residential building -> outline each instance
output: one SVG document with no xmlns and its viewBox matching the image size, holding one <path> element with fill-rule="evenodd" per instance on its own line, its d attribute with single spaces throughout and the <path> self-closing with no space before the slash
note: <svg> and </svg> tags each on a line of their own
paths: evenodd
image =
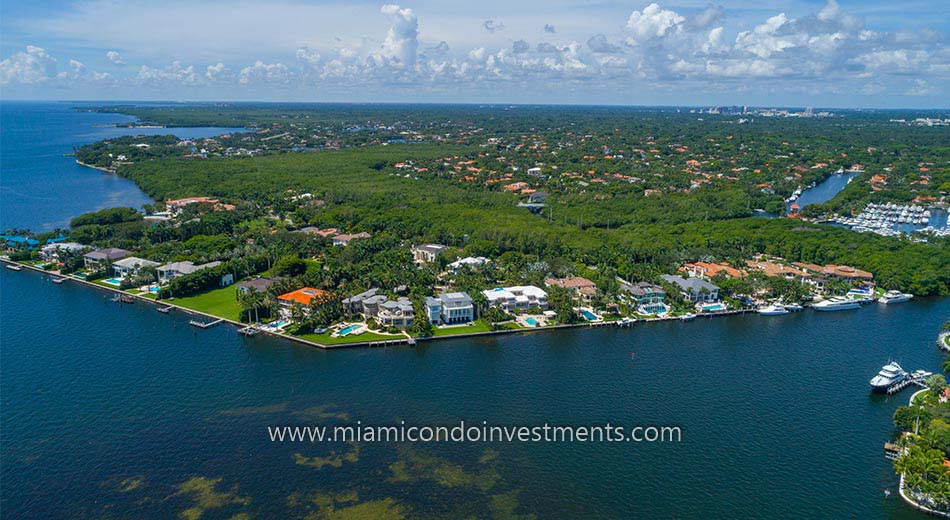
<svg viewBox="0 0 950 520">
<path fill-rule="evenodd" d="M 596 285 L 588 279 L 581 277 L 574 276 L 563 278 L 547 278 L 544 284 L 548 287 L 555 286 L 567 289 L 574 293 L 575 298 L 585 303 L 590 303 L 593 297 L 596 293 Z"/>
<path fill-rule="evenodd" d="M 379 288 L 371 288 L 371 289 L 349 297 L 342 300 L 343 312 L 349 315 L 354 315 L 363 313 L 363 302 L 368 299 L 377 295 Z"/>
<path fill-rule="evenodd" d="M 467 323 L 473 321 L 475 317 L 473 302 L 472 298 L 465 292 L 450 292 L 439 295 L 438 300 L 441 304 L 440 318 L 442 323 L 449 324 Z M 429 299 L 427 298 L 427 308 Z"/>
<path fill-rule="evenodd" d="M 310 287 L 305 287 L 280 295 L 276 298 L 279 305 L 286 310 L 297 304 L 308 307 L 312 304 L 318 304 L 329 303 L 332 299 L 332 293 L 327 291 Z"/>
<path fill-rule="evenodd" d="M 246 294 L 258 292 L 266 292 L 276 283 L 284 279 L 280 277 L 274 277 L 270 278 L 266 277 L 259 277 L 249 280 L 243 281 L 237 284 L 237 292 L 240 294 Z"/>
<path fill-rule="evenodd" d="M 442 311 L 443 307 L 441 299 L 427 296 L 424 302 L 427 317 L 431 325 L 437 325 L 441 323 Z"/>
<path fill-rule="evenodd" d="M 130 255 L 131 252 L 123 249 L 115 248 L 104 248 L 87 253 L 83 255 L 85 267 L 89 269 L 96 269 L 110 262 L 114 262 Z"/>
<path fill-rule="evenodd" d="M 660 275 L 664 280 L 679 287 L 683 296 L 690 301 L 695 303 L 699 302 L 708 303 L 718 301 L 718 295 L 719 287 L 700 278 L 686 278 L 676 275 Z"/>
<path fill-rule="evenodd" d="M 190 261 L 182 261 L 180 262 L 173 262 L 157 267 L 159 283 L 164 284 L 178 277 L 196 272 L 200 270 L 216 267 L 221 264 L 220 260 L 203 264 L 197 265 Z M 227 282 L 224 276 L 221 282 L 222 287 L 233 283 L 233 276 L 231 282 Z M 226 277 L 232 277 L 229 273 Z"/>
<path fill-rule="evenodd" d="M 116 277 L 121 278 L 126 278 L 135 275 L 142 267 L 156 267 L 160 265 L 160 263 L 140 258 L 129 256 L 112 263 L 112 268 Z"/>
<path fill-rule="evenodd" d="M 637 311 L 642 314 L 662 314 L 668 312 L 669 308 L 665 303 L 666 292 L 661 286 L 642 281 L 635 284 L 630 284 L 620 279 L 620 290 L 630 294 L 637 304 Z"/>
<path fill-rule="evenodd" d="M 57 243 L 50 243 L 41 247 L 39 254 L 40 258 L 47 260 L 51 260 L 58 257 L 60 252 L 78 253 L 89 249 L 89 246 L 73 242 L 59 242 Z"/>
<path fill-rule="evenodd" d="M 491 289 L 482 291 L 488 300 L 490 305 L 498 307 L 502 310 L 508 312 L 516 310 L 526 310 L 533 307 L 538 307 L 542 309 L 547 308 L 547 293 L 543 290 L 534 286 L 511 286 L 513 287 Z"/>
<path fill-rule="evenodd" d="M 165 204 L 166 210 L 173 215 L 177 215 L 186 206 L 192 204 L 199 203 L 214 204 L 216 209 L 234 210 L 234 206 L 227 204 L 221 204 L 218 199 L 214 199 L 209 197 L 188 197 L 190 198 L 175 199 L 166 201 Z"/>
<path fill-rule="evenodd" d="M 333 236 L 332 241 L 333 246 L 347 246 L 352 240 L 370 238 L 371 234 L 364 232 L 353 234 L 342 234 Z"/>
<path fill-rule="evenodd" d="M 788 279 L 806 279 L 812 277 L 809 273 L 795 267 L 767 260 L 747 260 L 746 265 L 751 269 L 762 271 L 766 276 L 775 277 L 780 277 Z"/>
<path fill-rule="evenodd" d="M 689 263 L 685 264 L 680 270 L 686 272 L 690 277 L 707 279 L 721 274 L 727 277 L 732 277 L 739 278 L 747 276 L 747 273 L 743 270 L 735 268 L 724 262 L 720 263 L 701 262 Z"/>
<path fill-rule="evenodd" d="M 400 297 L 396 300 L 387 300 L 379 304 L 376 318 L 381 325 L 391 327 L 404 328 L 411 324 L 414 317 L 414 310 L 412 302 L 406 297 Z"/>
<path fill-rule="evenodd" d="M 475 268 L 490 264 L 490 259 L 483 257 L 465 257 L 467 258 L 460 259 L 447 265 L 448 271 L 457 272 L 465 267 Z"/>
<path fill-rule="evenodd" d="M 411 249 L 414 261 L 419 264 L 427 264 L 435 261 L 438 257 L 447 247 L 443 245 L 435 244 L 424 244 L 426 245 L 413 246 Z"/>
</svg>

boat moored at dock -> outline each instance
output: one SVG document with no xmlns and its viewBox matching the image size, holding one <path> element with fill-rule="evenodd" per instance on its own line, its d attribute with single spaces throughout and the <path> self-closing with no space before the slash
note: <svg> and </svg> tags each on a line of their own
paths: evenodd
<svg viewBox="0 0 950 520">
<path fill-rule="evenodd" d="M 890 362 L 882 368 L 878 374 L 871 379 L 869 383 L 872 392 L 877 393 L 888 393 L 891 389 L 896 387 L 908 377 L 908 373 L 896 362 Z"/>
<path fill-rule="evenodd" d="M 904 293 L 894 290 L 892 290 L 887 292 L 876 301 L 883 304 L 888 304 L 906 302 L 913 298 L 913 294 Z"/>
<path fill-rule="evenodd" d="M 834 297 L 811 305 L 814 310 L 827 312 L 832 311 L 851 310 L 860 308 L 860 303 L 852 299 L 843 297 Z"/>
<path fill-rule="evenodd" d="M 761 308 L 756 311 L 761 315 L 766 316 L 772 316 L 788 314 L 790 311 L 782 304 L 778 303 L 774 303 Z"/>
</svg>

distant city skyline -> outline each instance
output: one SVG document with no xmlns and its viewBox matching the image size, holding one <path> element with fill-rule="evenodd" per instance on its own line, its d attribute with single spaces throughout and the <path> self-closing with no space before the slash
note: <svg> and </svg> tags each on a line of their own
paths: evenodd
<svg viewBox="0 0 950 520">
<path fill-rule="evenodd" d="M 724 105 L 843 108 L 948 108 L 950 53 L 947 48 L 947 11 L 928 1 L 899 3 L 789 0 L 764 4 L 743 0 L 717 4 L 687 0 L 671 2 L 601 2 L 579 6 L 560 1 L 512 3 L 493 0 L 453 6 L 431 0 L 393 4 L 378 2 L 298 2 L 283 0 L 262 5 L 254 2 L 114 2 L 106 0 L 50 1 L 0 4 L 0 99 L 81 100 L 392 102 L 707 106 Z"/>
</svg>

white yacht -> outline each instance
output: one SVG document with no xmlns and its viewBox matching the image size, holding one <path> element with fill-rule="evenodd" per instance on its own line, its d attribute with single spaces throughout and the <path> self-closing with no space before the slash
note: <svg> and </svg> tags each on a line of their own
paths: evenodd
<svg viewBox="0 0 950 520">
<path fill-rule="evenodd" d="M 904 293 L 894 290 L 892 290 L 887 292 L 878 299 L 878 303 L 887 304 L 905 302 L 913 298 L 913 294 Z"/>
<path fill-rule="evenodd" d="M 860 303 L 852 299 L 841 297 L 832 297 L 832 298 L 813 304 L 812 308 L 817 311 L 835 311 L 856 309 L 860 308 Z"/>
<path fill-rule="evenodd" d="M 778 303 L 774 303 L 764 307 L 760 308 L 756 311 L 761 315 L 770 316 L 789 314 L 789 310 L 782 304 Z"/>
<path fill-rule="evenodd" d="M 797 303 L 787 303 L 789 304 L 784 304 L 785 309 L 789 311 L 794 312 L 802 311 L 804 307 L 801 305 Z"/>
<path fill-rule="evenodd" d="M 693 320 L 696 316 L 697 315 L 690 313 L 688 313 L 683 315 L 679 316 L 679 320 L 684 321 L 688 321 Z"/>
<path fill-rule="evenodd" d="M 878 374 L 870 380 L 870 385 L 872 392 L 887 393 L 888 389 L 904 380 L 908 374 L 897 362 L 890 362 L 882 368 Z"/>
</svg>

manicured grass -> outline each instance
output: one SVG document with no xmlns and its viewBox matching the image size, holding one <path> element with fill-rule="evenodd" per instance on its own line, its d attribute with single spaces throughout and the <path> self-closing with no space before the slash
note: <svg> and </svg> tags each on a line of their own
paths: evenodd
<svg viewBox="0 0 950 520">
<path fill-rule="evenodd" d="M 471 325 L 463 325 L 444 328 L 433 327 L 433 337 L 438 337 L 481 332 L 487 332 L 492 330 L 491 325 L 483 320 L 477 320 Z"/>
<path fill-rule="evenodd" d="M 296 335 L 296 337 L 326 345 L 333 345 L 371 341 L 379 341 L 405 339 L 405 336 L 399 335 L 383 335 L 367 331 L 358 335 L 349 335 L 342 337 L 330 337 L 330 333 L 317 334 L 312 333 Z"/>
<path fill-rule="evenodd" d="M 239 322 L 241 309 L 236 297 L 236 290 L 234 286 L 228 286 L 196 295 L 170 300 L 170 303 L 194 310 Z"/>
</svg>

